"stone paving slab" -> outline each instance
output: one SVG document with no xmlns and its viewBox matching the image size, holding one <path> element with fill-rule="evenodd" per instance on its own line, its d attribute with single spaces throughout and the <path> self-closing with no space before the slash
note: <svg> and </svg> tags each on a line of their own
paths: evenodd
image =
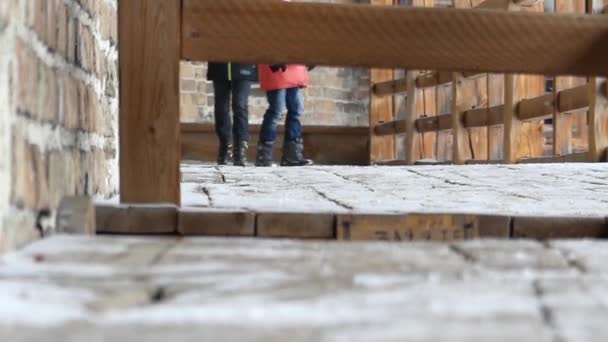
<svg viewBox="0 0 608 342">
<path fill-rule="evenodd" d="M 177 340 L 192 341 L 475 341 L 608 341 L 608 269 L 605 265 L 608 242 L 597 240 L 563 240 L 544 243 L 526 240 L 503 241 L 483 240 L 448 244 L 430 243 L 353 243 L 247 239 L 197 238 L 79 237 L 57 236 L 36 243 L 0 259 L 0 341 L 129 341 L 134 340 L 157 341 Z"/>
<path fill-rule="evenodd" d="M 362 167 L 246 168 L 210 166 L 202 164 L 187 163 L 182 166 L 182 173 L 184 205 L 211 208 L 245 210 L 256 212 L 310 212 L 386 214 L 403 213 L 478 214 L 514 216 L 608 217 L 608 163 L 582 164 L 499 165 L 387 167 Z"/>
</svg>

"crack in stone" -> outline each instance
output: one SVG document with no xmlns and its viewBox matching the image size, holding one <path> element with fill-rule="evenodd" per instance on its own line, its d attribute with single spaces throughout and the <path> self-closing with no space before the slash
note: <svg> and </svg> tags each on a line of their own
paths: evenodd
<svg viewBox="0 0 608 342">
<path fill-rule="evenodd" d="M 341 202 L 338 200 L 330 197 L 325 193 L 317 189 L 313 186 L 309 185 L 306 185 L 306 188 L 313 190 L 313 191 L 327 201 L 348 210 L 352 210 L 355 208 L 351 206 Z M 284 177 L 278 173 L 272 173 L 275 175 L 285 182 L 286 184 L 291 185 L 296 185 L 288 179 Z"/>
<path fill-rule="evenodd" d="M 475 264 L 478 262 L 477 258 L 467 251 L 461 247 L 455 244 L 449 244 L 449 249 L 454 253 L 458 255 L 463 258 L 466 262 L 471 264 Z"/>
<path fill-rule="evenodd" d="M 544 295 L 544 291 L 538 279 L 533 281 L 533 289 L 534 295 L 538 302 L 539 308 L 543 323 L 550 330 L 552 334 L 552 338 L 554 342 L 564 342 L 566 341 L 563 336 L 560 335 L 558 327 L 555 321 L 554 315 L 550 307 L 545 304 L 542 299 Z"/>
<path fill-rule="evenodd" d="M 205 186 L 201 186 L 201 188 L 200 188 L 207 197 L 208 198 L 209 206 L 209 207 L 213 207 L 214 205 L 213 200 L 211 196 L 210 190 L 209 188 Z"/>
</svg>

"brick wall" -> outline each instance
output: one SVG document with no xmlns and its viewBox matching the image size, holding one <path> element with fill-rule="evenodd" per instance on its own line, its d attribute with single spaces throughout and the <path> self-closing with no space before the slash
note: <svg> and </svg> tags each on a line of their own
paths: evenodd
<svg viewBox="0 0 608 342">
<path fill-rule="evenodd" d="M 305 113 L 302 121 L 308 125 L 330 125 L 363 126 L 368 125 L 369 81 L 369 71 L 365 69 L 319 67 L 310 73 L 310 86 L 304 90 L 305 98 Z M 213 122 L 213 108 L 214 102 L 212 83 L 206 81 L 206 64 L 182 62 L 181 71 L 181 113 L 183 122 Z M 250 123 L 261 123 L 267 104 L 264 92 L 255 83 L 250 99 Z"/>
<path fill-rule="evenodd" d="M 319 67 L 310 73 L 310 87 L 305 90 L 305 113 L 303 119 L 304 125 L 328 125 L 367 126 L 369 121 L 368 115 L 369 95 L 369 69 L 345 68 L 331 68 Z M 206 80 L 206 63 L 194 64 L 183 62 L 182 66 L 181 81 L 181 113 L 183 122 L 213 122 L 213 106 L 214 102 L 212 86 Z M 265 94 L 255 85 L 250 98 L 250 123 L 261 123 L 267 105 Z M 329 0 L 325 1 L 307 1 L 310 2 L 364 3 L 369 1 L 353 0 Z"/>
<path fill-rule="evenodd" d="M 103 197 L 116 193 L 118 184 L 117 151 L 117 117 L 118 103 L 116 0 L 12 0 L 0 2 L 0 112 L 0 214 L 0 251 L 18 246 L 40 235 L 35 228 L 36 218 L 41 211 L 54 210 L 63 195 L 84 194 Z"/>
</svg>

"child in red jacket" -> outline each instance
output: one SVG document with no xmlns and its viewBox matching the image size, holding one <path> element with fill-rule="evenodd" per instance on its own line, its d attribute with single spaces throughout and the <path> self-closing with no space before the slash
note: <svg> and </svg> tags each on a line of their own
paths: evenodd
<svg viewBox="0 0 608 342">
<path fill-rule="evenodd" d="M 276 139 L 276 126 L 286 106 L 287 114 L 285 125 L 285 135 L 283 147 L 283 155 L 281 161 L 281 166 L 304 166 L 313 164 L 313 161 L 303 158 L 303 149 L 301 117 L 304 111 L 304 101 L 301 89 L 307 87 L 309 82 L 308 71 L 313 68 L 302 65 L 260 65 L 258 69 L 260 85 L 267 95 L 269 106 L 264 116 L 257 148 L 256 166 L 272 166 L 272 155 L 274 143 Z"/>
</svg>

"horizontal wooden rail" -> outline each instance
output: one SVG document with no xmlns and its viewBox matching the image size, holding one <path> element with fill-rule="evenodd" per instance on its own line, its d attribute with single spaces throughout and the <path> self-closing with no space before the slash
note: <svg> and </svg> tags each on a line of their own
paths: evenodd
<svg viewBox="0 0 608 342">
<path fill-rule="evenodd" d="M 259 0 L 183 0 L 182 57 L 189 60 L 210 61 L 214 60 L 256 63 L 290 63 L 397 68 L 412 70 L 424 70 L 546 74 L 557 75 L 608 75 L 608 64 L 604 61 L 608 53 L 608 21 L 603 16 L 559 15 L 491 10 L 432 8 L 405 8 L 401 7 L 287 2 Z"/>
<path fill-rule="evenodd" d="M 432 72 L 430 73 L 422 74 L 416 78 L 416 88 L 426 88 L 446 84 L 452 82 L 453 73 L 449 72 Z M 398 79 L 398 80 L 382 82 L 374 84 L 373 87 L 374 94 L 378 96 L 386 96 L 406 92 L 407 90 L 407 79 Z M 477 72 L 465 72 L 462 77 L 470 78 L 482 75 Z"/>
<path fill-rule="evenodd" d="M 377 83 L 372 86 L 373 93 L 377 96 L 384 96 L 402 93 L 407 91 L 407 79 L 397 79 L 399 80 L 381 82 Z"/>
<path fill-rule="evenodd" d="M 479 108 L 467 110 L 462 117 L 463 123 L 465 128 L 483 127 L 500 125 L 504 123 L 504 106 L 501 105 L 488 108 Z M 516 114 L 520 120 L 529 120 L 552 115 L 554 108 L 554 104 L 553 95 L 543 95 L 535 98 L 522 100 L 516 106 Z M 565 90 L 558 92 L 558 111 L 562 113 L 586 109 L 589 105 L 588 85 L 581 86 Z M 432 132 L 452 129 L 452 124 L 450 120 L 450 113 L 436 116 L 420 118 L 416 120 L 415 128 L 419 132 Z M 405 120 L 396 120 L 379 125 L 374 128 L 377 135 L 387 135 L 405 133 Z"/>
<path fill-rule="evenodd" d="M 482 127 L 501 125 L 504 123 L 504 116 L 503 118 L 504 106 L 500 105 L 489 108 L 479 108 L 466 111 L 464 117 L 464 126 L 468 128 Z"/>
</svg>

